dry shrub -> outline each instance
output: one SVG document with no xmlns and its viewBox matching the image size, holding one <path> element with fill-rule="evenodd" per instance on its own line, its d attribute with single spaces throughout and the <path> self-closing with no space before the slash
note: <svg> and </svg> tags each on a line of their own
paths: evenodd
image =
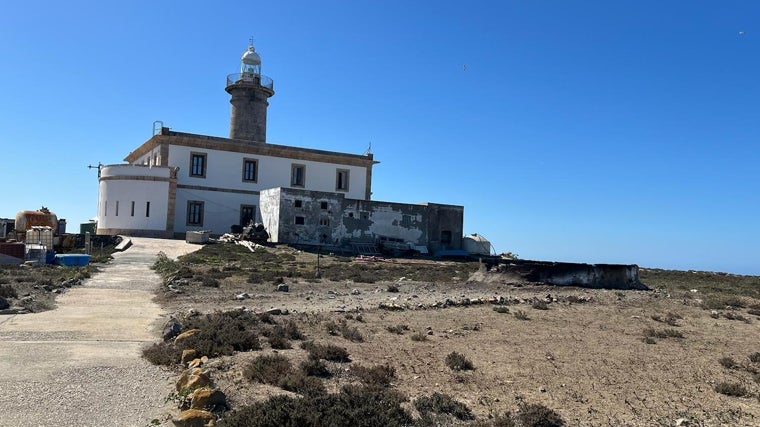
<svg viewBox="0 0 760 427">
<path fill-rule="evenodd" d="M 735 369 L 740 366 L 739 365 L 733 358 L 729 357 L 721 357 L 723 358 L 719 359 L 719 363 L 724 367 L 728 369 Z"/>
<path fill-rule="evenodd" d="M 675 327 L 680 326 L 677 321 L 683 318 L 680 314 L 669 312 L 665 315 L 659 315 L 659 314 L 651 316 L 652 320 L 670 325 Z"/>
<path fill-rule="evenodd" d="M 350 372 L 361 381 L 364 385 L 368 386 L 385 387 L 389 386 L 396 377 L 396 372 L 394 367 L 387 365 L 379 365 L 371 367 L 366 367 L 359 365 L 355 365 L 350 368 Z"/>
<path fill-rule="evenodd" d="M 760 363 L 760 352 L 757 352 L 753 353 L 749 356 L 748 356 L 751 362 L 756 363 Z"/>
<path fill-rule="evenodd" d="M 420 331 L 418 331 L 410 336 L 411 340 L 414 341 L 421 342 L 423 341 L 427 341 L 427 336 L 424 332 Z"/>
<path fill-rule="evenodd" d="M 404 331 L 408 331 L 409 329 L 408 325 L 398 325 L 394 326 L 387 326 L 386 329 L 389 332 L 401 335 L 403 335 Z"/>
<path fill-rule="evenodd" d="M 513 416 L 518 425 L 522 426 L 541 427 L 561 427 L 566 424 L 559 414 L 544 405 L 538 404 L 520 404 L 520 411 Z"/>
<path fill-rule="evenodd" d="M 740 384 L 736 383 L 725 382 L 717 383 L 713 390 L 721 394 L 734 397 L 743 397 L 748 395 L 748 392 L 746 388 Z"/>
<path fill-rule="evenodd" d="M 332 377 L 332 374 L 323 360 L 309 358 L 300 364 L 300 370 L 305 374 L 309 376 L 319 377 L 324 378 L 328 378 Z"/>
<path fill-rule="evenodd" d="M 545 301 L 536 299 L 535 301 L 534 299 L 531 305 L 533 309 L 544 310 L 548 310 L 549 308 L 548 303 Z"/>
<path fill-rule="evenodd" d="M 509 314 L 510 312 L 509 308 L 505 306 L 496 306 L 494 307 L 493 308 L 493 312 L 494 311 L 501 314 Z"/>
<path fill-rule="evenodd" d="M 199 329 L 198 333 L 182 341 L 182 347 L 186 349 L 191 348 L 208 357 L 215 357 L 225 355 L 230 355 L 237 351 L 259 350 L 260 346 L 257 330 L 257 320 L 254 314 L 240 310 L 213 313 L 207 315 L 189 319 L 184 326 L 188 329 Z"/>
<path fill-rule="evenodd" d="M 445 364 L 451 369 L 456 371 L 467 370 L 473 370 L 474 366 L 470 360 L 466 358 L 462 353 L 452 352 L 447 355 L 445 359 Z"/>
<path fill-rule="evenodd" d="M 321 359 L 334 362 L 345 363 L 350 362 L 349 354 L 345 348 L 339 347 L 332 344 L 328 344 L 324 345 L 311 342 L 303 342 L 300 347 L 307 351 L 309 358 L 318 360 Z"/>
<path fill-rule="evenodd" d="M 169 366 L 180 363 L 181 359 L 182 350 L 176 347 L 175 345 L 162 342 L 158 342 L 142 350 L 143 357 L 151 363 L 157 365 Z"/>
<path fill-rule="evenodd" d="M 271 355 L 260 355 L 250 362 L 243 372 L 244 377 L 250 380 L 266 384 L 278 384 L 279 380 L 291 373 L 292 367 L 290 361 L 284 356 L 277 354 Z"/>
<path fill-rule="evenodd" d="M 430 397 L 422 396 L 414 401 L 414 406 L 418 411 L 424 420 L 431 414 L 447 415 L 463 421 L 474 420 L 475 418 L 470 409 L 465 404 L 454 399 L 450 396 L 442 393 L 434 392 Z"/>
<path fill-rule="evenodd" d="M 317 378 L 313 376 L 309 376 L 304 372 L 300 370 L 289 373 L 278 380 L 277 386 L 285 390 L 300 394 L 306 396 L 311 396 L 323 394 L 326 392 L 324 384 Z"/>
<path fill-rule="evenodd" d="M 530 320 L 529 316 L 525 312 L 521 310 L 517 310 L 514 314 L 514 317 L 519 320 L 526 320 L 524 321 Z"/>
<path fill-rule="evenodd" d="M 297 397 L 279 395 L 240 409 L 220 421 L 220 427 L 249 427 L 282 426 L 316 427 L 321 426 L 378 426 L 397 427 L 413 425 L 414 421 L 409 413 L 400 404 L 406 400 L 402 395 L 388 389 L 346 386 L 338 394 L 319 394 L 311 396 Z"/>
<path fill-rule="evenodd" d="M 664 339 L 665 338 L 684 338 L 683 334 L 679 331 L 675 329 L 669 328 L 664 329 L 660 330 L 657 330 L 653 328 L 645 328 L 644 333 L 645 337 L 658 338 Z"/>
<path fill-rule="evenodd" d="M 5 298 L 17 298 L 18 296 L 16 289 L 11 285 L 0 285 L 0 297 Z"/>
</svg>

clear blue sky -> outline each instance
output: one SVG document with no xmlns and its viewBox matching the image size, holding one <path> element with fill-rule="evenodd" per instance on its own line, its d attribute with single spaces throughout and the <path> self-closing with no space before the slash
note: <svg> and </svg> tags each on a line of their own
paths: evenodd
<svg viewBox="0 0 760 427">
<path fill-rule="evenodd" d="M 427 201 L 465 205 L 465 233 L 479 233 L 490 239 L 498 251 L 514 251 L 524 258 L 599 263 L 636 263 L 642 266 L 760 274 L 760 1 L 472 1 L 271 1 L 267 2 L 135 1 L 73 1 L 6 2 L 0 13 L 0 118 L 1 174 L 0 217 L 14 217 L 18 210 L 47 206 L 68 220 L 70 231 L 97 213 L 97 178 L 87 164 L 120 163 L 126 154 L 150 137 L 154 119 L 178 131 L 228 136 L 230 107 L 224 87 L 226 75 L 238 71 L 239 59 L 251 35 L 262 58 L 262 72 L 274 79 L 276 94 L 269 102 L 268 131 L 269 142 L 362 154 L 370 142 L 378 164 L 373 172 L 373 199 L 406 202 Z"/>
</svg>

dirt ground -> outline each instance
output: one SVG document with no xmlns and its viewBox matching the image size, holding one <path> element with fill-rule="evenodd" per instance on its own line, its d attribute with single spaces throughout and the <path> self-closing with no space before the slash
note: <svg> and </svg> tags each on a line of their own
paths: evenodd
<svg viewBox="0 0 760 427">
<path fill-rule="evenodd" d="M 248 263 L 239 251 L 228 257 L 218 254 L 189 263 L 194 275 L 178 294 L 164 289 L 157 298 L 168 312 L 183 314 L 191 310 L 206 312 L 244 307 L 259 312 L 273 308 L 288 309 L 289 315 L 277 317 L 295 320 L 308 339 L 345 346 L 354 364 L 369 366 L 387 364 L 397 369 L 394 387 L 411 399 L 436 392 L 446 393 L 470 407 L 478 419 L 517 409 L 519 402 L 540 403 L 558 412 L 569 425 L 597 426 L 760 425 L 758 365 L 749 361 L 750 354 L 760 351 L 760 320 L 757 308 L 760 300 L 742 296 L 744 308 L 726 307 L 714 310 L 703 308 L 705 299 L 715 297 L 714 287 L 734 279 L 726 275 L 642 270 L 642 281 L 654 289 L 649 291 L 617 291 L 531 285 L 517 282 L 513 277 L 478 270 L 478 263 L 440 262 L 426 260 L 360 261 L 328 256 L 320 257 L 321 266 L 371 272 L 375 279 L 345 280 L 313 279 L 317 255 L 286 248 L 269 248 L 291 272 L 273 281 L 246 280 L 244 274 L 260 274 L 265 264 Z M 250 383 L 242 378 L 243 366 L 256 356 L 273 352 L 265 343 L 263 350 L 214 359 L 208 365 L 218 386 L 225 392 L 234 408 L 284 391 L 275 387 Z M 358 328 L 364 342 L 355 342 L 330 334 L 325 326 L 331 321 Z M 473 371 L 452 371 L 443 363 L 447 353 L 460 352 L 474 363 Z M 739 383 L 747 389 L 746 397 L 729 397 L 713 390 L 721 382 Z M 305 359 L 305 352 L 296 345 L 291 350 L 276 350 L 292 360 Z M 647 337 L 646 331 L 676 331 L 681 337 Z M 209 275 L 219 278 L 215 286 L 199 286 L 198 281 Z M 337 391 L 343 381 L 339 375 L 327 381 L 329 390 Z M 760 278 L 738 277 L 743 284 L 760 288 Z M 718 361 L 728 356 L 739 365 L 729 370 Z M 436 281 L 419 280 L 426 272 L 435 272 Z M 288 284 L 288 292 L 277 291 L 277 284 Z M 401 334 L 387 330 L 400 325 Z M 494 311 L 501 305 L 508 313 Z M 249 299 L 235 298 L 245 292 Z M 507 305 L 492 304 L 499 300 Z"/>
</svg>

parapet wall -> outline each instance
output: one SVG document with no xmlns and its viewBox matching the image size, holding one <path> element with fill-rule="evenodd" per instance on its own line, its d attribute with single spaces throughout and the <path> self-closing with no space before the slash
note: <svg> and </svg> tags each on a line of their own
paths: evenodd
<svg viewBox="0 0 760 427">
<path fill-rule="evenodd" d="M 538 261 L 524 260 L 510 260 L 498 259 L 491 261 L 486 261 L 490 271 L 500 273 L 509 273 L 516 274 L 528 282 L 551 284 L 557 286 L 574 286 L 592 288 L 638 290 L 648 290 L 647 286 L 640 282 L 638 265 L 606 264 L 590 264 Z"/>
</svg>

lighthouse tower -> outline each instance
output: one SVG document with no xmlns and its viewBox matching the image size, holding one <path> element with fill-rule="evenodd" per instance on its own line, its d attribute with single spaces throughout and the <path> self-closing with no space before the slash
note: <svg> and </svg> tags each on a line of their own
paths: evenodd
<svg viewBox="0 0 760 427">
<path fill-rule="evenodd" d="M 231 96 L 230 101 L 231 105 L 230 138 L 235 139 L 258 142 L 266 142 L 266 121 L 268 102 L 268 98 L 274 95 L 273 83 L 272 79 L 261 74 L 261 58 L 256 52 L 251 40 L 247 50 L 242 54 L 240 73 L 232 74 L 227 77 L 227 85 L 225 89 Z"/>
</svg>

